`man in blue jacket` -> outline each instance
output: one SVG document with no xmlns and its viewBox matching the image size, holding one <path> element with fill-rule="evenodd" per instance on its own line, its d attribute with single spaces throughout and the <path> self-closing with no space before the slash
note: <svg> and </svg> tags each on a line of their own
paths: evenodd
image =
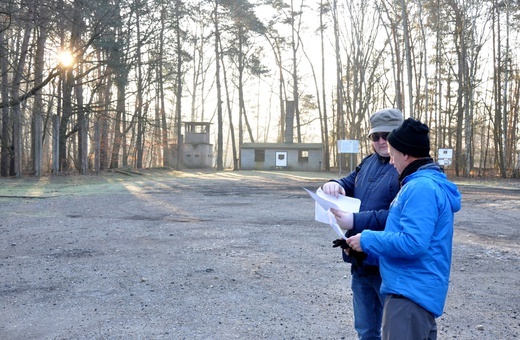
<svg viewBox="0 0 520 340">
<path fill-rule="evenodd" d="M 386 294 L 383 316 L 383 340 L 398 340 L 437 339 L 437 328 L 435 319 L 442 314 L 448 290 L 452 253 L 454 214 L 461 209 L 461 196 L 456 185 L 449 181 L 436 163 L 429 157 L 430 145 L 427 126 L 412 118 L 407 118 L 401 126 L 388 135 L 390 161 L 400 174 L 401 189 L 391 204 L 384 232 L 377 232 L 368 230 L 347 239 L 347 243 L 353 250 L 365 252 L 378 257 L 382 279 L 381 293 Z"/>
<path fill-rule="evenodd" d="M 376 230 L 383 230 L 387 219 L 389 205 L 399 190 L 398 173 L 390 163 L 387 142 L 388 134 L 403 123 L 402 113 L 399 109 L 388 108 L 376 112 L 370 118 L 370 126 L 369 137 L 372 142 L 374 153 L 364 158 L 354 171 L 344 178 L 330 181 L 324 184 L 322 188 L 325 193 L 336 196 L 345 195 L 361 199 L 360 212 L 354 214 L 341 211 L 334 211 L 338 225 L 350 236 L 367 229 Z M 381 277 L 377 266 L 354 260 L 347 251 L 342 251 L 343 259 L 351 264 L 351 288 L 353 293 L 354 325 L 360 340 L 374 340 L 381 339 L 381 330 L 384 296 L 380 294 Z"/>
</svg>

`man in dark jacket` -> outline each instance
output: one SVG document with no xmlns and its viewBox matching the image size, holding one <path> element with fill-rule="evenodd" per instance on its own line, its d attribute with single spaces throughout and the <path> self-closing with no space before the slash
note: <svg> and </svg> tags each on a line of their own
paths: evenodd
<svg viewBox="0 0 520 340">
<path fill-rule="evenodd" d="M 374 153 L 364 158 L 354 171 L 344 178 L 329 181 L 322 186 L 324 192 L 332 196 L 344 195 L 356 198 L 361 200 L 360 212 L 354 213 L 339 211 L 333 211 L 339 226 L 346 231 L 347 237 L 357 234 L 366 229 L 373 230 L 384 230 L 389 206 L 399 190 L 398 173 L 389 162 L 387 137 L 390 132 L 401 125 L 403 120 L 401 111 L 397 109 L 383 109 L 373 114 L 370 118 L 370 126 L 369 137 L 372 142 Z M 381 339 L 381 326 L 384 298 L 380 293 L 381 278 L 379 272 L 379 267 L 356 261 L 349 255 L 349 251 L 346 249 L 342 252 L 344 261 L 351 263 L 351 288 L 353 293 L 354 325 L 360 339 Z"/>
</svg>

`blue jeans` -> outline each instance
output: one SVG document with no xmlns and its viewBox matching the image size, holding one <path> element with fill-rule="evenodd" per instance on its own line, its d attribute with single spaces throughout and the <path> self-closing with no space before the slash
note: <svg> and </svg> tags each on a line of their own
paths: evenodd
<svg viewBox="0 0 520 340">
<path fill-rule="evenodd" d="M 360 340 L 368 340 L 381 339 L 381 332 L 383 309 L 385 296 L 380 294 L 380 288 L 382 280 L 379 275 L 363 275 L 353 272 L 352 275 L 351 287 L 353 294 L 354 320 L 354 326 Z"/>
</svg>

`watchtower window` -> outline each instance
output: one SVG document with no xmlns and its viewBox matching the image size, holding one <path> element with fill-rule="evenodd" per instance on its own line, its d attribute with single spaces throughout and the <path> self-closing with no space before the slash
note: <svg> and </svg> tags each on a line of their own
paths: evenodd
<svg viewBox="0 0 520 340">
<path fill-rule="evenodd" d="M 207 126 L 205 125 L 187 124 L 186 125 L 186 131 L 196 133 L 207 133 Z"/>
</svg>

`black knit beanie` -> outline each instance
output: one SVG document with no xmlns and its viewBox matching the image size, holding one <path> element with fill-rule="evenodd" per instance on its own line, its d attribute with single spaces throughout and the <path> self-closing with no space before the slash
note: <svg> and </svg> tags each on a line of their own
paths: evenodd
<svg viewBox="0 0 520 340">
<path fill-rule="evenodd" d="M 387 141 L 393 148 L 404 154 L 419 158 L 424 157 L 429 157 L 430 146 L 429 135 L 428 137 L 429 130 L 428 126 L 413 118 L 409 118 L 403 121 L 401 126 L 393 130 L 389 135 Z"/>
</svg>

